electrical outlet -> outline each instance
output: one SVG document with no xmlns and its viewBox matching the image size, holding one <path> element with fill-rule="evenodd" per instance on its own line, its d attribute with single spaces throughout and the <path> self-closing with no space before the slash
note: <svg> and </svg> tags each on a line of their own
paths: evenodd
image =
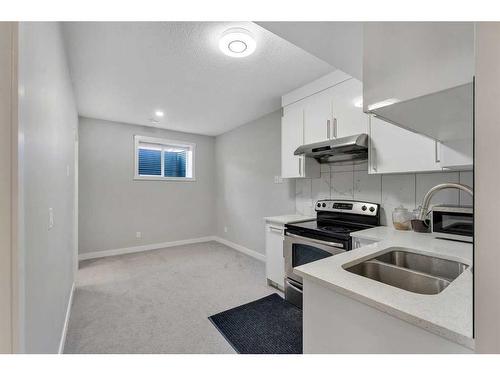
<svg viewBox="0 0 500 375">
<path fill-rule="evenodd" d="M 136 232 L 136 239 L 141 239 L 142 237 L 142 232 Z"/>
<path fill-rule="evenodd" d="M 228 230 L 227 226 L 224 226 L 224 232 L 227 233 L 228 231 Z"/>
<path fill-rule="evenodd" d="M 277 184 L 282 184 L 283 182 L 283 178 L 280 176 L 274 176 L 274 183 Z"/>
<path fill-rule="evenodd" d="M 68 164 L 66 167 L 66 172 L 68 178 L 70 175 L 70 167 Z"/>
</svg>

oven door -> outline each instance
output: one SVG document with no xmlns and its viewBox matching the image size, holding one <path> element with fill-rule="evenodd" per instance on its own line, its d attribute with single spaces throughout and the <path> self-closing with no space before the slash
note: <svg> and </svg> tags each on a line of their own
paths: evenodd
<svg viewBox="0 0 500 375">
<path fill-rule="evenodd" d="M 305 264 L 341 253 L 347 250 L 346 244 L 339 240 L 338 242 L 332 241 L 327 241 L 314 238 L 305 237 L 294 233 L 289 233 L 287 232 L 284 238 L 284 244 L 283 248 L 285 261 L 285 273 L 286 277 L 302 284 L 302 277 L 294 272 L 294 268 Z"/>
</svg>

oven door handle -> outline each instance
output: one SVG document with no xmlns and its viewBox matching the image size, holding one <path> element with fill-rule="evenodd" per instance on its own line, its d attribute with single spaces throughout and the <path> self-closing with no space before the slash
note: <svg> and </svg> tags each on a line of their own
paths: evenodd
<svg viewBox="0 0 500 375">
<path fill-rule="evenodd" d="M 320 240 L 307 237 L 305 237 L 289 233 L 288 233 L 285 235 L 289 237 L 301 239 L 305 241 L 333 247 L 344 249 L 344 247 L 343 245 L 338 243 Z"/>
<path fill-rule="evenodd" d="M 291 288 L 300 293 L 303 293 L 303 289 L 301 284 L 288 278 L 285 282 L 287 286 L 291 287 Z"/>
</svg>

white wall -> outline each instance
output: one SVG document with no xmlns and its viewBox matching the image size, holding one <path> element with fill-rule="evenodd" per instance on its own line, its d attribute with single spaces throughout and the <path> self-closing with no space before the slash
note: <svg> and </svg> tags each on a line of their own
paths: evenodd
<svg viewBox="0 0 500 375">
<path fill-rule="evenodd" d="M 79 254 L 153 244 L 211 236 L 215 233 L 215 202 L 214 141 L 213 137 L 178 132 L 149 127 L 85 118 L 80 118 L 79 139 Z M 196 143 L 195 167 L 196 182 L 133 180 L 134 172 L 134 135 L 142 135 Z M 136 232 L 142 232 L 142 239 L 136 239 Z"/>
<path fill-rule="evenodd" d="M 66 311 L 74 277 L 74 176 L 74 137 L 78 125 L 76 108 L 59 24 L 22 22 L 19 27 L 19 128 L 24 147 L 21 151 L 20 179 L 24 181 L 21 192 L 24 222 L 24 238 L 20 240 L 24 245 L 20 251 L 23 258 L 24 278 L 23 300 L 24 346 L 20 349 L 30 353 L 57 353 L 65 320 Z M 47 228 L 49 208 L 53 209 L 56 223 L 52 229 Z"/>
<path fill-rule="evenodd" d="M 354 166 L 322 165 L 321 179 L 296 179 L 296 209 L 298 213 L 309 215 L 313 213 L 315 201 L 319 199 L 348 199 L 363 200 L 381 204 L 381 225 L 392 225 L 392 212 L 395 207 L 402 205 L 411 210 L 421 204 L 425 194 L 431 187 L 444 182 L 459 182 L 473 187 L 472 171 L 460 172 L 448 172 L 407 174 L 369 175 L 367 171 L 367 163 Z M 445 190 L 435 195 L 430 204 L 438 203 L 451 204 L 472 204 L 471 198 L 467 195 L 454 190 Z"/>
<path fill-rule="evenodd" d="M 294 213 L 295 209 L 294 188 L 294 181 L 286 180 L 281 184 L 274 184 L 274 176 L 281 176 L 281 111 L 277 111 L 217 137 L 216 142 L 217 200 L 217 235 L 223 238 L 263 254 L 265 253 L 265 237 L 263 217 Z M 223 230 L 227 226 L 227 233 Z"/>
</svg>

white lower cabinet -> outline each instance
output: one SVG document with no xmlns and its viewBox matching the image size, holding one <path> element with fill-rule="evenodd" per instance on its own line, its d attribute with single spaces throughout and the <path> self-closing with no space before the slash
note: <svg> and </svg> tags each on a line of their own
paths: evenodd
<svg viewBox="0 0 500 375">
<path fill-rule="evenodd" d="M 472 350 L 386 313 L 304 278 L 303 311 L 303 348 L 304 354 L 441 354 L 450 353 L 459 354 L 472 353 Z"/>
<path fill-rule="evenodd" d="M 266 232 L 266 276 L 269 284 L 277 287 L 282 290 L 284 290 L 284 279 L 285 275 L 284 270 L 283 244 L 284 236 L 284 228 L 282 225 L 273 223 L 267 223 L 265 228 Z"/>
<path fill-rule="evenodd" d="M 440 163 L 440 144 L 434 140 L 425 136 L 409 131 L 398 126 L 391 124 L 371 115 L 369 129 L 369 174 L 428 172 L 442 170 Z"/>
</svg>

